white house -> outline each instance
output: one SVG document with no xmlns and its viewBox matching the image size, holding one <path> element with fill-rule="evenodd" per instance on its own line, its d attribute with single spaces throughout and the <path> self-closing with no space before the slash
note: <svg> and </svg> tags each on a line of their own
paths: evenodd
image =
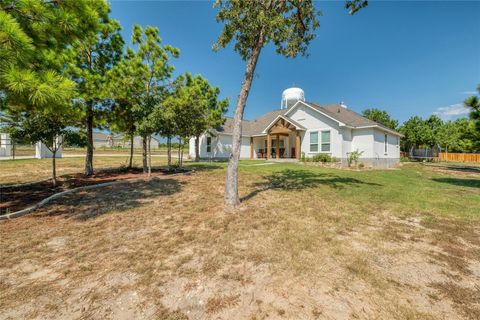
<svg viewBox="0 0 480 320">
<path fill-rule="evenodd" d="M 303 153 L 307 158 L 319 153 L 326 153 L 346 164 L 350 153 L 357 150 L 361 152 L 360 161 L 368 166 L 377 167 L 391 167 L 399 164 L 400 154 L 400 139 L 402 135 L 396 131 L 368 119 L 350 110 L 343 104 L 335 104 L 321 105 L 304 101 L 304 95 L 302 90 L 298 88 L 291 88 L 284 91 L 282 98 L 282 105 L 281 109 L 274 110 L 253 120 L 243 120 L 242 125 L 241 159 L 274 159 L 289 158 L 299 160 Z M 215 159 L 228 158 L 231 153 L 233 121 L 232 117 L 227 119 L 224 125 L 216 129 L 213 133 L 205 134 L 200 137 L 200 157 Z M 195 139 L 190 139 L 189 152 L 191 157 L 195 157 Z"/>
</svg>

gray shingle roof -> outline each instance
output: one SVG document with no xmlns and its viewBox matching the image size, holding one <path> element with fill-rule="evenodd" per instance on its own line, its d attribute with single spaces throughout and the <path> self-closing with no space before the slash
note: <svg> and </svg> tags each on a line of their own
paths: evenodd
<svg viewBox="0 0 480 320">
<path fill-rule="evenodd" d="M 366 118 L 357 113 L 338 104 L 321 105 L 316 103 L 307 102 L 305 103 L 321 112 L 338 121 L 352 127 L 377 126 L 392 131 L 397 132 L 381 124 Z M 262 135 L 262 133 L 271 122 L 280 115 L 284 116 L 294 124 L 300 127 L 302 127 L 284 114 L 290 109 L 278 109 L 267 113 L 253 120 L 243 120 L 242 127 L 242 135 L 249 136 L 258 135 Z M 229 134 L 233 133 L 233 118 L 227 118 L 225 124 L 217 129 L 218 132 Z"/>
</svg>

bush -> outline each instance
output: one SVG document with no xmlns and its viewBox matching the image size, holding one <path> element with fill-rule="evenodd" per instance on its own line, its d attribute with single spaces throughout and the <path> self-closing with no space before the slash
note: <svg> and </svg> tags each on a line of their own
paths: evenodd
<svg viewBox="0 0 480 320">
<path fill-rule="evenodd" d="M 312 159 L 313 162 L 320 162 L 325 163 L 330 162 L 334 162 L 334 158 L 332 158 L 329 154 L 321 153 L 317 153 L 319 154 L 315 154 Z"/>
<path fill-rule="evenodd" d="M 352 163 L 356 163 L 354 164 L 357 165 L 357 163 L 360 157 L 363 153 L 363 151 L 359 151 L 358 149 L 350 153 L 349 154 L 347 160 L 349 168 L 352 164 Z"/>
</svg>

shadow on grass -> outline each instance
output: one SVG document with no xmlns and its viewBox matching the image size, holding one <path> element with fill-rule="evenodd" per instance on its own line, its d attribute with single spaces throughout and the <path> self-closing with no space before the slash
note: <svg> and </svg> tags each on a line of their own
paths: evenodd
<svg viewBox="0 0 480 320">
<path fill-rule="evenodd" d="M 480 188 L 480 179 L 473 179 L 453 178 L 433 178 L 432 180 L 437 182 L 446 183 L 459 186 L 467 187 Z"/>
<path fill-rule="evenodd" d="M 197 171 L 208 171 L 220 169 L 227 167 L 224 165 L 228 162 L 219 162 L 215 161 L 217 162 L 188 162 L 184 163 L 184 166 L 189 169 L 193 169 Z"/>
<path fill-rule="evenodd" d="M 381 184 L 366 182 L 358 179 L 347 177 L 341 177 L 337 175 L 328 173 L 317 173 L 306 170 L 295 170 L 288 169 L 274 173 L 270 175 L 262 177 L 263 181 L 258 182 L 254 184 L 255 190 L 240 199 L 244 201 L 251 199 L 261 192 L 268 190 L 300 190 L 308 188 L 313 188 L 321 185 L 325 185 L 337 189 L 342 189 L 347 186 L 371 185 L 372 186 L 382 186 Z"/>
<path fill-rule="evenodd" d="M 480 173 L 480 168 L 479 166 L 459 164 L 460 165 L 454 165 L 434 164 L 425 164 L 426 166 L 431 167 L 453 171 L 470 173 Z"/>
<path fill-rule="evenodd" d="M 67 195 L 54 201 L 42 210 L 44 211 L 35 215 L 39 217 L 52 216 L 62 216 L 66 218 L 72 218 L 76 220 L 83 221 L 89 220 L 95 218 L 113 211 L 128 211 L 140 207 L 145 204 L 151 202 L 153 198 L 160 196 L 168 196 L 177 193 L 181 191 L 182 183 L 174 179 L 165 178 L 160 180 L 153 180 L 146 182 L 139 182 L 127 184 L 121 184 L 103 188 L 94 189 L 75 194 Z"/>
</svg>

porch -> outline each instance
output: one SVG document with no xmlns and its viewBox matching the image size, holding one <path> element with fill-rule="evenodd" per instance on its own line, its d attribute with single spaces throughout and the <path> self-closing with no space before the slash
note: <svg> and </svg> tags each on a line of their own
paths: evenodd
<svg viewBox="0 0 480 320">
<path fill-rule="evenodd" d="M 301 145 L 302 133 L 305 129 L 291 120 L 279 115 L 265 130 L 263 135 L 255 136 L 250 138 L 250 159 L 274 159 L 278 160 L 283 159 L 287 159 L 300 160 L 301 150 Z"/>
</svg>

